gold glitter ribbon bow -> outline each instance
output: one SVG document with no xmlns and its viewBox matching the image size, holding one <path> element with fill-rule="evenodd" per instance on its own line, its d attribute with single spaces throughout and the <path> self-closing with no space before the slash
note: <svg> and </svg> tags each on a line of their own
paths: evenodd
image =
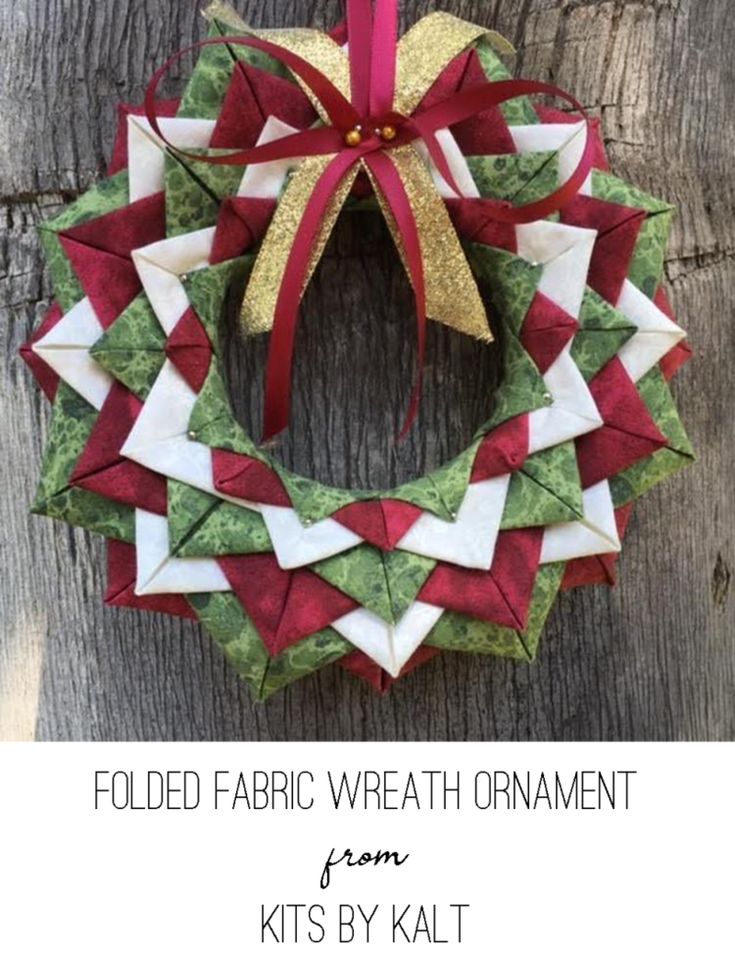
<svg viewBox="0 0 735 958">
<path fill-rule="evenodd" d="M 475 280 L 427 160 L 413 142 L 393 148 L 391 157 L 411 206 L 419 236 L 424 273 L 427 317 L 488 343 L 493 338 Z M 280 285 L 294 242 L 294 237 L 317 184 L 337 153 L 294 160 L 294 169 L 283 192 L 253 268 L 242 308 L 242 322 L 249 335 L 272 330 Z M 504 53 L 514 50 L 500 35 L 440 11 L 423 18 L 399 40 L 397 47 L 394 111 L 410 118 L 436 80 L 455 57 L 485 35 Z M 217 0 L 204 11 L 207 18 L 218 23 L 228 31 L 264 39 L 296 54 L 319 70 L 348 100 L 352 98 L 350 62 L 343 48 L 324 32 L 310 29 L 253 30 L 227 5 Z M 321 223 L 318 238 L 314 244 L 305 285 L 310 281 L 359 171 L 368 169 L 364 160 L 356 164 L 336 190 Z M 377 183 L 371 175 L 375 192 L 405 266 L 406 258 L 400 230 Z M 324 108 L 305 84 L 296 77 L 322 118 L 326 120 Z"/>
</svg>

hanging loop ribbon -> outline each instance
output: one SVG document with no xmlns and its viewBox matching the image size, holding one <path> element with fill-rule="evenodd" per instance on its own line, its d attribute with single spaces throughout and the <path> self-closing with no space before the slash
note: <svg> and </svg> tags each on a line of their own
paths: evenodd
<svg viewBox="0 0 735 958">
<path fill-rule="evenodd" d="M 437 137 L 438 132 L 520 96 L 547 95 L 557 97 L 582 114 L 587 124 L 586 144 L 577 167 L 565 183 L 547 197 L 526 205 L 494 204 L 490 215 L 506 224 L 522 224 L 545 218 L 559 210 L 577 194 L 592 169 L 594 145 L 590 122 L 581 104 L 557 86 L 525 80 L 498 81 L 452 95 L 417 115 L 407 116 L 395 111 L 398 45 L 398 0 L 347 0 L 347 13 L 351 96 L 349 100 L 324 71 L 286 46 L 260 36 L 238 35 L 204 40 L 175 54 L 154 74 L 145 96 L 146 116 L 156 135 L 179 156 L 216 165 L 246 165 L 321 156 L 329 162 L 314 182 L 293 239 L 275 300 L 266 382 L 264 442 L 287 428 L 291 401 L 291 379 L 299 306 L 323 235 L 328 210 L 356 170 L 366 169 L 393 221 L 415 295 L 417 323 L 417 375 L 401 437 L 407 435 L 418 413 L 425 352 L 427 314 L 426 261 L 433 253 L 437 238 L 421 234 L 415 209 L 403 179 L 397 151 L 421 140 L 436 168 L 454 193 L 463 195 Z M 328 123 L 264 144 L 220 155 L 192 154 L 170 144 L 155 114 L 156 94 L 164 75 L 187 53 L 207 46 L 223 44 L 253 48 L 267 54 L 286 67 L 314 97 Z M 484 312 L 469 266 L 462 260 L 484 319 Z M 445 216 L 443 229 L 453 231 L 450 220 Z M 260 254 L 269 248 L 267 235 Z"/>
</svg>

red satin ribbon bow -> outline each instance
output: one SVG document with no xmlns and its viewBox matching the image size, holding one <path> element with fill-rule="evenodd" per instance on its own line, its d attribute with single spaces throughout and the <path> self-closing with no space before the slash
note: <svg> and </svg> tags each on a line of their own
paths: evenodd
<svg viewBox="0 0 735 958">
<path fill-rule="evenodd" d="M 442 177 L 457 194 L 462 196 L 435 133 L 519 96 L 541 94 L 559 97 L 587 117 L 582 106 L 568 94 L 553 85 L 523 80 L 500 81 L 455 94 L 417 116 L 406 117 L 394 112 L 397 53 L 398 0 L 374 0 L 351 0 L 347 0 L 347 14 L 352 100 L 348 101 L 326 76 L 301 57 L 269 40 L 245 36 L 232 36 L 206 40 L 180 51 L 157 71 L 148 88 L 145 101 L 146 115 L 155 133 L 179 155 L 218 165 L 247 165 L 301 157 L 336 154 L 315 186 L 297 231 L 277 297 L 266 377 L 264 442 L 287 428 L 291 401 L 291 377 L 298 313 L 312 255 L 327 208 L 343 179 L 362 161 L 369 169 L 393 215 L 402 241 L 416 299 L 418 342 L 418 373 L 400 439 L 406 435 L 415 421 L 419 405 L 426 340 L 426 295 L 421 240 L 410 202 L 390 151 L 421 139 Z M 322 106 L 331 124 L 296 133 L 264 145 L 219 156 L 193 155 L 172 146 L 163 134 L 155 114 L 156 91 L 164 74 L 186 53 L 204 46 L 223 43 L 257 48 L 279 61 L 307 85 Z M 497 220 L 512 224 L 530 223 L 558 211 L 577 194 L 592 168 L 594 143 L 588 126 L 586 147 L 576 170 L 561 187 L 541 201 L 518 207 L 497 205 L 491 213 Z"/>
</svg>

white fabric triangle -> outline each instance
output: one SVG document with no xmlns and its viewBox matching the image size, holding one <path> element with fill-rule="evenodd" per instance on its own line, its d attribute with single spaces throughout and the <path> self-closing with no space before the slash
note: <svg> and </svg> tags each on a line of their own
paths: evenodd
<svg viewBox="0 0 735 958">
<path fill-rule="evenodd" d="M 443 129 L 436 132 L 436 138 L 443 153 L 457 185 L 460 189 L 459 197 L 470 198 L 480 198 L 480 192 L 473 178 L 466 159 L 449 129 Z M 457 193 L 452 189 L 441 174 L 431 158 L 426 144 L 421 140 L 417 140 L 413 145 L 429 168 L 437 190 L 443 199 L 459 198 Z"/>
<path fill-rule="evenodd" d="M 212 451 L 208 446 L 191 440 L 188 434 L 189 422 L 197 397 L 172 363 L 166 360 L 136 421 L 121 450 L 122 455 L 165 476 L 187 483 L 212 494 L 217 494 L 213 480 Z"/>
<path fill-rule="evenodd" d="M 492 565 L 511 475 L 505 475 L 469 485 L 455 522 L 448 522 L 428 513 L 423 514 L 400 541 L 396 548 L 409 552 L 472 569 L 489 570 Z"/>
<path fill-rule="evenodd" d="M 592 254 L 597 236 L 597 231 L 545 221 L 516 226 L 516 235 L 519 256 L 534 264 L 541 264 L 544 268 L 537 289 L 574 318 L 578 320 L 584 296 Z"/>
<path fill-rule="evenodd" d="M 553 401 L 550 406 L 532 411 L 529 416 L 529 452 L 535 453 L 575 438 L 601 427 L 604 423 L 586 383 L 571 355 L 571 343 L 569 343 L 543 377 Z"/>
<path fill-rule="evenodd" d="M 191 305 L 181 278 L 187 274 L 208 267 L 216 228 L 208 228 L 199 231 L 160 241 L 132 252 L 132 258 L 145 292 L 160 323 L 167 335 L 171 334 L 181 318 Z"/>
<path fill-rule="evenodd" d="M 638 331 L 621 349 L 618 356 L 633 382 L 637 382 L 659 362 L 674 346 L 685 338 L 685 331 L 672 321 L 641 291 L 630 280 L 626 279 L 616 308 L 638 327 Z"/>
<path fill-rule="evenodd" d="M 131 203 L 163 191 L 165 187 L 165 168 L 166 146 L 154 131 L 146 117 L 128 115 L 128 155 L 129 197 Z M 216 120 L 159 117 L 158 122 L 163 133 L 170 143 L 182 149 L 208 147 L 216 125 Z"/>
<path fill-rule="evenodd" d="M 586 123 L 582 121 L 574 124 L 539 124 L 509 127 L 517 152 L 525 154 L 556 151 L 558 156 L 560 184 L 566 182 L 573 174 L 581 161 L 586 143 Z M 592 195 L 592 176 L 590 173 L 579 192 L 584 195 Z"/>
<path fill-rule="evenodd" d="M 359 545 L 364 540 L 335 520 L 328 518 L 315 523 L 310 526 L 304 526 L 295 510 L 289 508 L 262 504 L 259 508 L 265 522 L 280 567 L 284 569 L 296 569 L 333 556 Z"/>
<path fill-rule="evenodd" d="M 236 194 L 241 197 L 278 199 L 281 193 L 288 173 L 300 162 L 300 158 L 288 158 L 267 163 L 254 164 L 248 165 Z M 269 116 L 257 141 L 257 145 L 266 144 L 298 132 L 297 128 L 290 126 L 274 116 Z"/>
<path fill-rule="evenodd" d="M 389 625 L 369 610 L 361 608 L 334 622 L 331 626 L 393 677 L 397 678 L 403 668 L 437 623 L 445 610 L 422 602 L 413 602 L 397 625 Z"/>
<path fill-rule="evenodd" d="M 621 544 L 618 533 L 612 497 L 608 481 L 604 481 L 585 490 L 583 494 L 584 516 L 582 520 L 548 527 L 544 533 L 541 560 L 541 564 L 569 561 L 576 558 L 620 552 Z"/>
<path fill-rule="evenodd" d="M 89 299 L 85 298 L 75 305 L 69 312 L 65 313 L 46 335 L 32 346 L 32 350 L 80 395 L 96 409 L 101 409 L 112 386 L 113 379 L 90 355 L 89 350 L 103 334 L 104 330 Z"/>
<path fill-rule="evenodd" d="M 136 558 L 137 568 L 135 593 L 139 596 L 159 594 L 183 594 L 231 591 L 231 586 L 215 559 L 200 558 L 192 559 L 171 558 L 167 517 L 160 516 L 141 510 L 136 510 Z"/>
</svg>

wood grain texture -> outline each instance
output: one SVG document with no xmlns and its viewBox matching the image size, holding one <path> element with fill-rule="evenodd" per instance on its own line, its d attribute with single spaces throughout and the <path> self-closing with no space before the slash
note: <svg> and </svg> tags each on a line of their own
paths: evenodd
<svg viewBox="0 0 735 958">
<path fill-rule="evenodd" d="M 701 460 L 698 466 L 654 491 L 638 506 L 625 547 L 618 590 L 587 589 L 562 597 L 549 623 L 539 661 L 531 667 L 456 655 L 439 657 L 382 699 L 335 667 L 295 686 L 257 706 L 209 639 L 197 627 L 162 618 L 103 607 L 103 548 L 100 539 L 27 515 L 48 423 L 48 408 L 16 353 L 51 296 L 33 227 L 98 178 L 111 144 L 117 100 L 139 101 L 154 64 L 204 32 L 196 4 L 174 0 L 20 0 L 0 5 L 0 306 L 2 343 L 0 493 L 0 737 L 54 740 L 387 739 L 678 740 L 735 739 L 735 604 L 730 583 L 735 561 L 735 423 L 733 289 L 735 285 L 735 127 L 733 120 L 735 23 L 729 0 L 518 0 L 404 1 L 406 24 L 438 6 L 499 30 L 518 46 L 518 73 L 564 86 L 601 114 L 614 172 L 680 206 L 666 268 L 675 305 L 698 355 L 673 387 Z M 425 471 L 459 450 L 482 417 L 483 399 L 498 373 L 494 353 L 435 329 L 431 339 L 428 395 L 418 436 L 396 455 L 389 442 L 411 368 L 410 297 L 378 223 L 340 228 L 309 297 L 298 350 L 296 438 L 280 451 L 287 462 L 325 481 L 380 487 Z M 339 14 L 338 1 L 239 0 L 238 9 L 256 25 L 331 24 Z M 232 386 L 242 418 L 259 396 L 257 378 L 246 388 L 242 370 L 262 368 L 262 349 L 233 345 Z"/>
</svg>

